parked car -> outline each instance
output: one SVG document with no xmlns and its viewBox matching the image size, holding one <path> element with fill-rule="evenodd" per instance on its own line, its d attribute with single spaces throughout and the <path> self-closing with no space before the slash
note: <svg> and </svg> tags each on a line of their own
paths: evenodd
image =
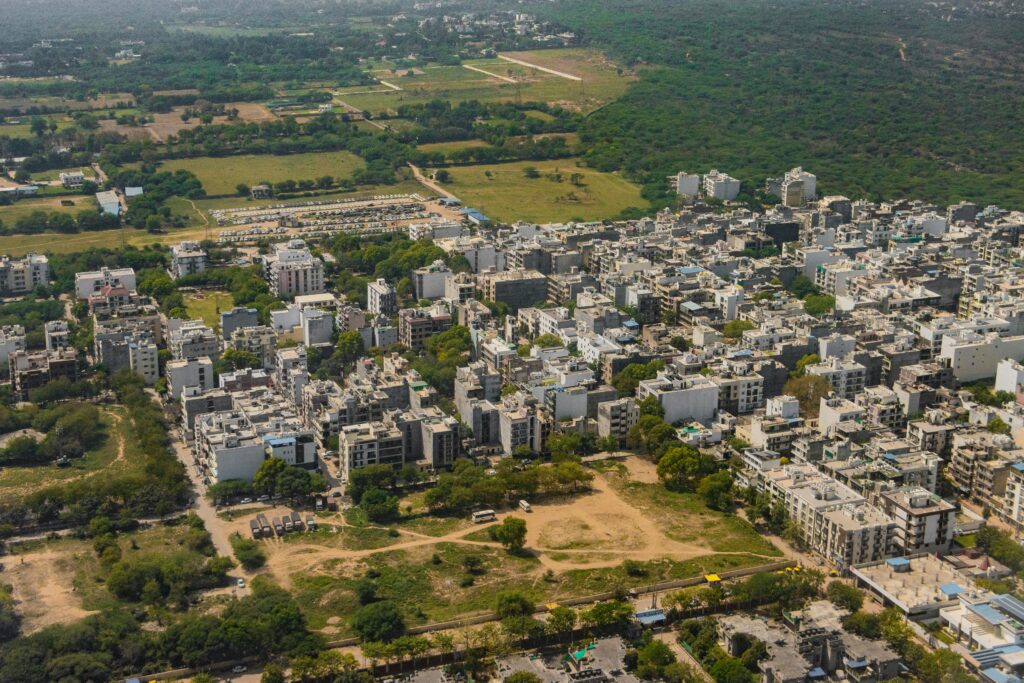
<svg viewBox="0 0 1024 683">
<path fill-rule="evenodd" d="M 247 671 L 247 667 L 243 665 L 238 665 L 234 667 L 233 666 L 232 672 L 237 674 L 246 672 Z"/>
<path fill-rule="evenodd" d="M 270 496 L 266 494 L 262 494 L 264 495 L 259 496 L 257 500 L 260 502 L 266 502 L 270 500 Z"/>
<path fill-rule="evenodd" d="M 253 499 L 246 497 L 248 498 L 243 498 L 240 502 L 240 504 L 249 504 L 253 503 Z"/>
<path fill-rule="evenodd" d="M 244 579 L 245 578 L 238 578 L 236 584 L 239 588 L 244 588 L 246 587 L 246 583 Z"/>
</svg>

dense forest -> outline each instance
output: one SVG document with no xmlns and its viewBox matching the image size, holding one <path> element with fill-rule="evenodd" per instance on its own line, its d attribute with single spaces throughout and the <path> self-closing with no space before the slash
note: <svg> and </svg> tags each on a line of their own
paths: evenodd
<svg viewBox="0 0 1024 683">
<path fill-rule="evenodd" d="M 909 196 L 945 202 L 966 198 L 1020 208 L 1024 203 L 1024 190 L 1019 175 L 1024 167 L 1024 139 L 1018 132 L 1024 123 L 1024 81 L 1020 67 L 1024 22 L 1019 16 L 1001 16 L 997 7 L 970 3 L 957 9 L 925 2 L 815 2 L 799 0 L 782 4 L 748 0 L 727 3 L 700 0 L 677 3 L 664 0 L 566 0 L 535 5 L 534 12 L 578 31 L 584 41 L 639 69 L 641 77 L 624 97 L 589 116 L 579 130 L 588 163 L 601 170 L 621 170 L 645 186 L 645 196 L 656 204 L 669 200 L 665 176 L 682 170 L 701 172 L 717 167 L 743 180 L 748 189 L 798 164 L 819 175 L 819 190 L 873 198 Z"/>
</svg>

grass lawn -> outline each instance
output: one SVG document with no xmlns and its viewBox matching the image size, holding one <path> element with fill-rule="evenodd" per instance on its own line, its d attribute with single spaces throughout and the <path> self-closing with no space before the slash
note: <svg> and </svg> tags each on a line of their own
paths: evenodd
<svg viewBox="0 0 1024 683">
<path fill-rule="evenodd" d="M 229 292 L 209 290 L 186 295 L 185 299 L 186 309 L 190 317 L 202 319 L 207 325 L 215 329 L 219 328 L 220 312 L 230 310 L 234 305 L 233 297 Z"/>
<path fill-rule="evenodd" d="M 92 167 L 78 167 L 50 170 L 33 173 L 30 178 L 34 181 L 58 181 L 61 173 L 66 173 L 78 171 L 82 172 L 87 180 L 96 180 L 96 175 Z"/>
<path fill-rule="evenodd" d="M 472 140 L 432 143 L 422 144 L 416 147 L 418 150 L 424 152 L 435 152 L 448 153 L 465 149 L 485 147 L 491 146 L 486 141 L 477 139 Z"/>
<path fill-rule="evenodd" d="M 669 538 L 682 542 L 706 540 L 714 552 L 745 552 L 782 558 L 782 552 L 760 534 L 747 522 L 739 517 L 710 510 L 697 494 L 674 493 L 657 484 L 649 484 L 631 481 L 613 480 L 615 488 L 621 496 L 656 522 Z"/>
<path fill-rule="evenodd" d="M 99 448 L 71 461 L 68 467 L 48 465 L 0 468 L 0 494 L 6 500 L 19 499 L 43 488 L 98 476 L 104 476 L 113 471 L 121 471 L 136 466 L 133 456 L 137 455 L 132 446 L 134 442 L 122 409 L 104 411 L 101 418 L 106 429 L 106 438 Z M 122 442 L 124 453 L 119 456 Z"/>
<path fill-rule="evenodd" d="M 13 225 L 18 219 L 28 216 L 37 211 L 44 211 L 48 213 L 64 213 L 74 215 L 85 209 L 97 209 L 97 204 L 93 196 L 73 195 L 64 195 L 57 197 L 39 197 L 19 200 L 9 205 L 0 206 L 0 222 L 7 225 Z M 63 205 L 61 201 L 69 201 L 73 204 L 69 206 Z"/>
<path fill-rule="evenodd" d="M 512 58 L 579 77 L 582 81 L 572 80 L 528 66 L 497 58 L 466 61 L 460 66 L 429 65 L 410 75 L 400 68 L 397 75 L 381 69 L 371 70 L 373 76 L 399 87 L 399 92 L 386 86 L 349 88 L 338 91 L 337 98 L 362 110 L 377 113 L 396 109 L 403 104 L 420 104 L 436 99 L 444 99 L 455 102 L 476 99 L 484 102 L 535 101 L 555 103 L 587 112 L 592 111 L 623 94 L 633 76 L 619 68 L 596 50 L 581 48 L 571 48 L 508 53 Z"/>
<path fill-rule="evenodd" d="M 576 159 L 562 159 L 551 161 L 525 162 L 454 167 L 448 169 L 453 181 L 445 186 L 467 205 L 479 210 L 493 219 L 503 221 L 559 222 L 573 219 L 594 220 L 613 218 L 626 207 L 644 207 L 648 204 L 641 196 L 639 187 L 615 174 L 601 172 L 576 165 Z M 540 172 L 541 178 L 527 178 L 523 170 L 532 166 Z M 570 175 L 578 172 L 583 176 L 581 187 L 570 184 Z M 555 179 L 559 173 L 562 180 Z"/>
<path fill-rule="evenodd" d="M 0 136 L 7 136 L 13 138 L 28 139 L 36 137 L 31 128 L 31 117 L 20 117 L 20 122 L 15 124 L 11 123 L 7 123 L 0 125 Z M 73 123 L 64 116 L 51 116 L 45 117 L 48 123 L 55 120 L 58 131 L 65 130 L 72 127 Z"/>
<path fill-rule="evenodd" d="M 188 159 L 167 160 L 161 164 L 162 170 L 173 171 L 180 169 L 188 170 L 197 175 L 208 195 L 235 194 L 237 184 L 255 185 L 264 182 L 272 183 L 287 180 L 311 180 L 327 175 L 339 178 L 349 178 L 356 169 L 363 167 L 364 163 L 360 158 L 350 153 L 342 151 L 338 152 L 308 153 L 279 156 L 271 155 L 246 155 L 223 157 L 203 157 Z"/>
</svg>

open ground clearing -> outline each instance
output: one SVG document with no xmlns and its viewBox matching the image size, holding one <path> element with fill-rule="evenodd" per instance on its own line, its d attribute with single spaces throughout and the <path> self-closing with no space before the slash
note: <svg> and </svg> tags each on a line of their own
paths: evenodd
<svg viewBox="0 0 1024 683">
<path fill-rule="evenodd" d="M 317 531 L 262 541 L 268 557 L 266 572 L 292 591 L 315 626 L 330 634 L 348 634 L 347 619 L 358 606 L 354 585 L 369 569 L 379 575 L 375 580 L 379 597 L 399 599 L 410 624 L 434 622 L 492 608 L 497 590 L 519 589 L 539 603 L 601 592 L 617 585 L 630 586 L 767 563 L 781 558 L 782 553 L 741 519 L 708 510 L 696 496 L 664 492 L 658 484 L 652 464 L 633 458 L 619 461 L 595 477 L 593 491 L 580 496 L 534 501 L 531 514 L 516 510 L 500 513 L 499 520 L 512 515 L 527 520 L 527 552 L 520 556 L 510 555 L 490 539 L 485 527 L 473 524 L 465 517 L 434 517 L 424 513 L 422 493 L 403 498 L 399 508 L 412 510 L 401 521 L 384 526 L 368 525 L 360 510 L 353 509 L 344 514 L 319 514 Z M 462 562 L 469 554 L 478 557 L 486 568 L 469 582 Z M 228 522 L 230 529 L 247 535 L 250 514 Z M 628 575 L 622 564 L 626 559 L 640 564 Z M 651 509 L 648 503 L 656 494 L 663 509 Z M 268 518 L 284 511 L 276 507 L 267 511 Z"/>
<path fill-rule="evenodd" d="M 584 111 L 592 111 L 622 94 L 633 76 L 621 70 L 598 51 L 584 48 L 573 48 L 511 53 L 507 55 L 521 63 L 498 58 L 465 61 L 461 66 L 429 65 L 417 70 L 381 68 L 371 70 L 372 76 L 402 90 L 384 85 L 344 88 L 336 91 L 336 100 L 362 111 L 377 113 L 396 110 L 401 105 L 422 103 L 437 99 L 460 101 L 474 99 L 486 102 L 513 101 L 542 101 Z M 566 78 L 562 73 L 575 77 Z"/>
<path fill-rule="evenodd" d="M 190 318 L 200 318 L 211 327 L 219 327 L 219 312 L 230 310 L 234 305 L 233 296 L 228 292 L 208 290 L 185 296 L 186 309 Z"/>
<path fill-rule="evenodd" d="M 449 153 L 466 149 L 486 147 L 490 146 L 488 142 L 478 139 L 471 140 L 444 142 L 422 144 L 417 146 L 418 150 L 424 152 L 436 152 Z"/>
<path fill-rule="evenodd" d="M 161 165 L 161 170 L 174 171 L 180 169 L 188 170 L 197 176 L 208 194 L 215 195 L 235 194 L 237 184 L 255 185 L 266 182 L 273 183 L 288 180 L 312 180 L 327 175 L 337 178 L 349 178 L 356 169 L 363 167 L 364 163 L 358 156 L 342 151 L 285 155 L 245 155 L 222 157 L 203 157 L 165 161 Z"/>
<path fill-rule="evenodd" d="M 186 121 L 182 121 L 182 115 L 189 108 L 180 106 L 172 108 L 169 112 L 157 113 L 153 114 L 153 122 L 146 127 L 156 142 L 165 141 L 169 135 L 174 135 L 183 130 L 197 127 L 202 124 L 197 117 L 193 117 Z M 238 109 L 238 121 L 255 122 L 273 120 L 277 117 L 261 104 L 240 102 L 224 104 L 225 109 Z M 227 116 L 215 116 L 212 122 L 216 124 L 222 124 L 230 122 Z"/>
<path fill-rule="evenodd" d="M 646 205 L 638 187 L 616 174 L 604 173 L 576 165 L 577 160 L 572 158 L 549 161 L 523 162 L 455 167 L 447 169 L 453 179 L 443 187 L 457 196 L 468 206 L 476 208 L 493 219 L 505 221 L 523 220 L 543 223 L 574 219 L 591 220 L 612 218 L 627 207 L 641 207 Z M 529 167 L 535 168 L 541 175 L 537 178 L 528 178 L 523 171 Z M 582 177 L 580 186 L 571 184 L 571 175 L 578 172 Z"/>
<path fill-rule="evenodd" d="M 32 173 L 31 177 L 33 181 L 59 181 L 60 173 L 82 172 L 87 180 L 91 179 L 96 180 L 96 173 L 91 167 L 87 166 L 75 167 L 49 170 Z"/>
</svg>

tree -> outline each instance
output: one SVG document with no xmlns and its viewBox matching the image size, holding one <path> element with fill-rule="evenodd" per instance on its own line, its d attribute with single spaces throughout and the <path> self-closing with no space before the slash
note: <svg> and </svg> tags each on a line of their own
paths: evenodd
<svg viewBox="0 0 1024 683">
<path fill-rule="evenodd" d="M 750 321 L 741 319 L 736 319 L 726 323 L 723 328 L 723 336 L 728 339 L 739 339 L 744 331 L 754 329 L 756 327 L 754 323 Z"/>
<path fill-rule="evenodd" d="M 830 295 L 822 295 L 810 294 L 804 298 L 804 307 L 806 312 L 811 316 L 819 317 L 834 310 L 836 303 L 835 297 Z"/>
<path fill-rule="evenodd" d="M 449 171 L 445 169 L 438 169 L 434 174 L 434 178 L 437 182 L 442 183 L 449 183 L 452 181 L 452 177 Z"/>
<path fill-rule="evenodd" d="M 284 670 L 279 665 L 272 663 L 265 665 L 261 676 L 260 683 L 285 683 L 286 679 Z"/>
<path fill-rule="evenodd" d="M 794 296 L 799 299 L 803 299 L 807 296 L 813 294 L 817 294 L 819 290 L 811 280 L 805 276 L 801 275 L 796 275 L 786 289 Z"/>
<path fill-rule="evenodd" d="M 659 478 L 669 490 L 684 492 L 691 492 L 695 490 L 700 480 L 715 472 L 718 466 L 714 458 L 688 445 L 680 445 L 667 450 L 658 462 L 657 471 Z"/>
<path fill-rule="evenodd" d="M 245 569 L 250 570 L 256 569 L 263 566 L 266 561 L 266 557 L 260 545 L 256 541 L 241 537 L 237 533 L 229 538 L 235 555 L 239 562 Z"/>
<path fill-rule="evenodd" d="M 751 683 L 752 679 L 751 673 L 742 663 L 738 658 L 727 656 L 718 660 L 711 668 L 709 672 L 716 683 Z"/>
<path fill-rule="evenodd" d="M 653 395 L 649 395 L 639 402 L 639 411 L 640 415 L 653 415 L 660 418 L 664 418 L 665 412 L 664 408 L 657 397 Z"/>
<path fill-rule="evenodd" d="M 625 624 L 634 612 L 630 604 L 619 600 L 612 600 L 595 604 L 581 614 L 581 618 L 584 623 L 597 627 L 610 626 L 616 624 Z"/>
<path fill-rule="evenodd" d="M 385 464 L 375 464 L 355 469 L 351 472 L 347 491 L 355 503 L 360 503 L 363 495 L 366 491 L 376 488 L 385 490 L 393 488 L 396 482 L 396 474 L 394 468 Z"/>
<path fill-rule="evenodd" d="M 998 416 L 993 418 L 987 423 L 986 428 L 988 432 L 995 434 L 1009 435 L 1011 432 L 1011 427 Z"/>
<path fill-rule="evenodd" d="M 863 594 L 860 590 L 853 586 L 837 581 L 832 581 L 829 585 L 827 591 L 827 596 L 830 601 L 838 607 L 846 609 L 852 612 L 856 612 L 862 607 L 864 599 Z"/>
<path fill-rule="evenodd" d="M 732 503 L 732 496 L 733 482 L 731 473 L 727 470 L 723 470 L 703 478 L 697 488 L 697 493 L 701 496 L 708 507 L 715 510 L 723 511 L 728 510 Z"/>
<path fill-rule="evenodd" d="M 550 611 L 548 617 L 546 624 L 548 632 L 554 635 L 560 635 L 569 633 L 576 627 L 577 617 L 576 611 L 571 608 L 564 606 L 558 606 Z"/>
<path fill-rule="evenodd" d="M 811 353 L 803 356 L 796 361 L 795 369 L 791 374 L 792 377 L 799 377 L 804 375 L 807 366 L 816 364 L 820 362 L 820 356 L 816 353 Z"/>
<path fill-rule="evenodd" d="M 509 553 L 519 553 L 525 545 L 527 528 L 526 523 L 523 519 L 516 517 L 507 517 L 502 523 L 491 528 L 491 535 L 494 540 L 502 544 Z"/>
<path fill-rule="evenodd" d="M 522 171 L 525 177 L 531 179 L 536 179 L 541 177 L 541 175 L 537 168 L 533 166 L 525 166 Z"/>
<path fill-rule="evenodd" d="M 534 611 L 534 605 L 526 596 L 516 591 L 505 591 L 498 594 L 496 601 L 496 606 L 495 610 L 498 617 L 502 619 L 519 616 L 530 616 Z"/>
<path fill-rule="evenodd" d="M 259 493 L 271 495 L 276 493 L 278 479 L 288 466 L 282 458 L 269 458 L 261 463 L 257 471 L 253 477 L 253 490 Z"/>
<path fill-rule="evenodd" d="M 506 683 L 542 683 L 542 679 L 535 673 L 524 671 L 516 671 L 504 679 Z"/>
<path fill-rule="evenodd" d="M 660 360 L 656 360 L 645 363 L 631 363 L 613 376 L 611 383 L 620 397 L 633 396 L 640 381 L 656 378 L 658 372 L 664 368 L 664 362 Z"/>
<path fill-rule="evenodd" d="M 375 522 L 387 522 L 396 519 L 399 515 L 398 497 L 390 495 L 380 489 L 373 488 L 367 491 L 362 496 L 360 505 L 369 520 Z"/>
<path fill-rule="evenodd" d="M 347 365 L 357 360 L 362 354 L 364 350 L 364 344 L 363 339 L 358 331 L 347 331 L 339 334 L 336 346 L 336 353 L 342 362 Z"/>
<path fill-rule="evenodd" d="M 392 601 L 380 601 L 361 607 L 352 618 L 352 627 L 363 641 L 388 642 L 402 635 L 405 629 L 404 619 L 399 609 Z"/>
<path fill-rule="evenodd" d="M 801 414 L 808 418 L 817 417 L 820 409 L 820 400 L 833 391 L 831 383 L 825 378 L 815 375 L 804 375 L 806 376 L 788 379 L 783 389 L 784 394 L 793 396 L 799 400 Z"/>
</svg>

